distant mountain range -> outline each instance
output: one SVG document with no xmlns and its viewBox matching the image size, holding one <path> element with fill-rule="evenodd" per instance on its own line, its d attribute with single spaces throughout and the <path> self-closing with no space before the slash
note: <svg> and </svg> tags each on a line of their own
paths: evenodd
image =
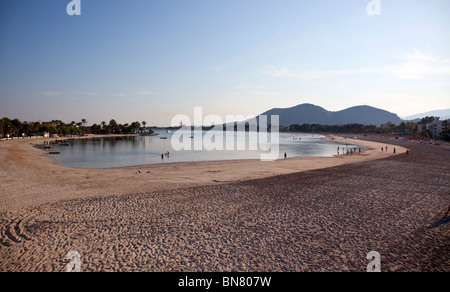
<svg viewBox="0 0 450 292">
<path fill-rule="evenodd" d="M 432 116 L 436 117 L 440 117 L 440 120 L 445 120 L 450 119 L 450 109 L 447 109 L 443 110 L 437 110 L 419 114 L 404 117 L 405 120 L 412 120 L 421 119 L 425 117 L 429 117 Z"/>
<path fill-rule="evenodd" d="M 380 126 L 389 122 L 399 125 L 403 121 L 399 116 L 393 113 L 383 110 L 368 106 L 358 106 L 335 112 L 329 111 L 321 107 L 311 104 L 302 104 L 294 107 L 282 109 L 276 108 L 272 109 L 261 114 L 269 117 L 272 115 L 278 115 L 280 118 L 280 126 L 288 126 L 296 124 L 307 124 L 336 125 L 354 124 L 373 125 Z"/>
</svg>

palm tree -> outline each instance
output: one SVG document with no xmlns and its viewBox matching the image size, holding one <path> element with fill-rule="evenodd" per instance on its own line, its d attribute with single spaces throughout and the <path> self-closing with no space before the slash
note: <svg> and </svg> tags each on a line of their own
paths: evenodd
<svg viewBox="0 0 450 292">
<path fill-rule="evenodd" d="M 85 125 L 86 127 L 87 121 L 86 119 L 82 119 L 82 121 L 81 121 L 84 127 Z"/>
<path fill-rule="evenodd" d="M 142 121 L 143 128 L 143 132 L 145 132 L 145 128 L 147 123 L 145 122 L 147 121 Z"/>
<path fill-rule="evenodd" d="M 102 121 L 101 124 L 102 125 L 102 129 L 104 129 L 106 126 L 106 121 Z"/>
<path fill-rule="evenodd" d="M 109 130 L 113 132 L 115 134 L 116 134 L 120 133 L 120 128 L 121 128 L 119 124 L 113 119 L 111 119 L 109 123 Z"/>
</svg>

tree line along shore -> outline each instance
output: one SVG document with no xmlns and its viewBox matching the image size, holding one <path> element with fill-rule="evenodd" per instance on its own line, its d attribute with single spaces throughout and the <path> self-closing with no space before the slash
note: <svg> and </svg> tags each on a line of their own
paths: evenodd
<svg viewBox="0 0 450 292">
<path fill-rule="evenodd" d="M 90 126 L 87 126 L 87 120 L 83 119 L 79 122 L 72 121 L 71 123 L 67 124 L 59 120 L 53 120 L 49 122 L 23 122 L 18 119 L 10 119 L 5 117 L 0 120 L 0 138 L 27 137 L 51 135 L 66 136 L 71 135 L 94 134 L 102 135 L 115 134 L 133 134 L 142 133 L 153 134 L 152 130 L 146 128 L 147 123 L 145 121 L 120 124 L 113 119 L 108 124 L 104 121 L 99 124 L 94 124 Z"/>
<path fill-rule="evenodd" d="M 69 125 L 59 120 L 53 120 L 49 122 L 23 122 L 18 119 L 10 119 L 5 117 L 0 120 L 0 138 L 43 136 L 47 134 L 50 136 L 56 135 L 61 136 L 89 134 L 107 135 L 110 134 L 135 134 L 140 133 L 153 134 L 152 130 L 146 127 L 147 123 L 145 121 L 120 124 L 113 119 L 108 122 L 103 121 L 99 124 L 94 124 L 87 127 L 87 120 L 83 119 L 79 122 L 72 121 Z M 403 122 L 398 125 L 390 122 L 380 126 L 372 125 L 355 124 L 337 125 L 326 125 L 314 124 L 292 125 L 280 128 L 280 132 L 326 133 L 372 134 L 382 134 L 405 135 L 450 141 L 450 131 L 444 129 L 437 138 L 433 131 L 422 126 L 435 121 L 439 121 L 439 117 L 426 117 L 417 122 Z M 213 127 L 202 127 L 207 130 Z M 441 122 L 447 124 L 448 121 Z M 244 129 L 248 130 L 248 126 Z M 445 129 L 449 128 L 446 125 Z"/>
<path fill-rule="evenodd" d="M 310 133 L 308 132 L 325 133 L 332 133 L 367 134 L 391 134 L 400 136 L 404 135 L 424 138 L 437 139 L 448 141 L 450 141 L 450 131 L 444 129 L 448 129 L 448 121 L 442 121 L 442 123 L 446 125 L 437 138 L 436 133 L 431 129 L 424 126 L 426 125 L 440 120 L 440 117 L 426 117 L 417 122 L 403 122 L 398 125 L 391 122 L 384 124 L 379 127 L 375 125 L 349 124 L 343 125 L 327 125 L 313 124 L 293 125 L 281 128 L 280 131 L 287 132 L 303 132 Z"/>
</svg>

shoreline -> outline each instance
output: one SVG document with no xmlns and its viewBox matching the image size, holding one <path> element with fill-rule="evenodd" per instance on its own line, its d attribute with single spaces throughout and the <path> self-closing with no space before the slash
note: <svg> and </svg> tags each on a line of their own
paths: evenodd
<svg viewBox="0 0 450 292">
<path fill-rule="evenodd" d="M 392 157 L 391 153 L 382 153 L 379 149 L 386 144 L 359 140 L 349 139 L 333 136 L 335 142 L 356 144 L 367 149 L 362 154 L 342 155 L 335 157 L 304 157 L 264 162 L 257 160 L 242 160 L 165 163 L 104 169 L 93 169 L 71 168 L 60 165 L 57 160 L 47 155 L 43 149 L 37 149 L 34 144 L 53 140 L 53 138 L 44 138 L 37 140 L 16 140 L 0 144 L 0 173 L 3 172 L 5 179 L 0 182 L 0 188 L 4 194 L 0 198 L 0 212 L 14 211 L 47 203 L 55 203 L 62 200 L 67 200 L 149 192 L 237 182 L 334 167 L 342 165 Z M 407 149 L 397 146 L 389 145 L 390 148 L 397 147 L 397 155 L 404 153 Z"/>
<path fill-rule="evenodd" d="M 215 160 L 205 160 L 173 162 L 168 161 L 164 162 L 126 166 L 99 168 L 87 168 L 66 166 L 59 163 L 57 159 L 51 156 L 41 147 L 37 145 L 34 145 L 36 149 L 42 150 L 44 154 L 47 154 L 47 157 L 57 162 L 60 166 L 72 169 L 100 170 L 117 169 L 143 168 L 151 166 L 160 166 L 170 164 L 181 164 L 179 165 L 197 163 L 217 163 L 228 162 L 232 163 L 241 162 L 264 162 L 258 159 L 245 159 Z M 348 148 L 356 149 L 361 148 L 363 152 L 369 150 L 375 150 L 373 149 L 365 148 L 366 146 L 357 145 L 357 143 L 347 143 L 352 141 L 365 141 L 346 137 L 342 137 L 337 135 L 329 135 L 305 133 L 297 132 L 293 132 L 293 134 L 313 135 L 322 136 L 321 140 L 327 140 L 336 143 L 336 145 L 343 144 L 348 144 Z M 114 138 L 129 137 L 139 137 L 139 134 L 111 134 L 107 135 L 94 135 L 79 137 L 77 138 L 79 139 Z M 296 157 L 287 158 L 291 160 L 312 159 L 341 158 L 348 156 L 348 154 L 343 153 L 337 155 L 335 154 L 331 156 L 318 156 Z M 49 142 L 53 142 L 55 138 L 40 138 L 44 141 Z M 282 158 L 272 161 L 264 161 L 267 162 L 273 162 L 286 160 Z M 396 146 L 386 144 L 392 148 Z M 160 134 L 154 134 L 151 136 L 157 136 Z"/>
</svg>

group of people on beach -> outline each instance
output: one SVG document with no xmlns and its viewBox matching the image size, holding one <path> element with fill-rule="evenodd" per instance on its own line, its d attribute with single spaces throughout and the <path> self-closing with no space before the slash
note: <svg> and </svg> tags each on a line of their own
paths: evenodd
<svg viewBox="0 0 450 292">
<path fill-rule="evenodd" d="M 360 154 L 362 153 L 362 149 L 360 148 L 348 148 L 348 145 L 345 146 L 347 147 L 343 147 L 342 150 L 343 151 L 342 154 L 352 155 L 353 154 L 358 152 Z M 340 153 L 340 146 L 338 146 L 337 149 L 337 154 L 339 157 Z"/>
<path fill-rule="evenodd" d="M 170 158 L 170 152 L 169 151 L 165 152 L 167 153 L 161 154 L 161 160 L 164 160 L 164 157 Z"/>
<path fill-rule="evenodd" d="M 389 148 L 388 148 L 387 144 L 385 148 L 383 147 L 381 147 L 381 152 L 387 151 L 385 152 L 387 153 Z M 397 154 L 397 151 L 395 147 L 394 146 L 393 153 L 394 155 Z M 407 154 L 409 154 L 409 150 L 407 150 Z"/>
</svg>

